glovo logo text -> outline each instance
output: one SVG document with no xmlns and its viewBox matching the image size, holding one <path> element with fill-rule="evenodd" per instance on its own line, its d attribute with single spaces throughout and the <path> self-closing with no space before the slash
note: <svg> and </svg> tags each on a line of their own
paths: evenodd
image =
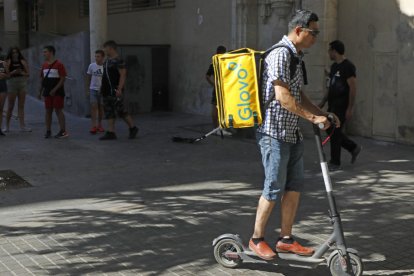
<svg viewBox="0 0 414 276">
<path fill-rule="evenodd" d="M 239 103 L 237 104 L 238 114 L 241 120 L 248 120 L 252 118 L 253 114 L 251 107 L 251 95 L 248 89 L 249 85 L 247 81 L 250 78 L 249 73 L 246 69 L 242 68 L 241 64 L 234 62 L 230 62 L 228 65 L 228 69 L 236 74 L 237 74 L 238 97 L 240 101 L 238 101 Z"/>
</svg>

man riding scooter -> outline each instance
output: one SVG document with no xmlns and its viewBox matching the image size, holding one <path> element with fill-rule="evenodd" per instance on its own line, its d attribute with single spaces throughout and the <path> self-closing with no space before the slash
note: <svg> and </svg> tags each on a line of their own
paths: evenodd
<svg viewBox="0 0 414 276">
<path fill-rule="evenodd" d="M 264 188 L 258 204 L 254 231 L 249 243 L 249 248 L 262 259 L 271 260 L 277 256 L 275 252 L 290 253 L 306 256 L 312 255 L 314 250 L 299 244 L 292 236 L 292 228 L 299 203 L 300 195 L 304 185 L 303 150 L 303 138 L 298 125 L 299 116 L 315 124 L 323 124 L 324 129 L 330 128 L 330 124 L 327 118 L 328 114 L 312 103 L 302 90 L 303 80 L 303 70 L 299 64 L 293 78 L 290 77 L 289 67 L 290 63 L 290 51 L 283 46 L 274 50 L 265 58 L 263 76 L 263 102 L 267 102 L 274 94 L 274 99 L 265 111 L 265 118 L 262 125 L 258 128 L 257 135 L 258 144 L 261 151 L 265 175 Z M 301 10 L 296 12 L 289 23 L 289 33 L 278 43 L 289 47 L 297 58 L 301 61 L 303 57 L 303 49 L 309 48 L 314 44 L 319 33 L 318 17 L 315 13 L 305 10 Z M 281 231 L 274 250 L 265 241 L 265 228 L 276 201 L 281 201 Z M 336 123 L 339 128 L 339 120 L 335 117 Z"/>
</svg>

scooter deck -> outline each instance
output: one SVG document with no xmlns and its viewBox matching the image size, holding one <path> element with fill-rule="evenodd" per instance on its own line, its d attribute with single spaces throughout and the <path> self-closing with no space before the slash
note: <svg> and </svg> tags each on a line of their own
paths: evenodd
<svg viewBox="0 0 414 276">
<path fill-rule="evenodd" d="M 277 257 L 273 260 L 268 261 L 261 258 L 248 248 L 244 247 L 242 252 L 237 253 L 242 261 L 248 263 L 248 262 L 255 263 L 269 263 L 277 265 L 287 266 L 291 266 L 311 269 L 314 268 L 321 263 L 326 261 L 324 258 L 314 258 L 311 256 L 300 256 L 295 254 L 289 253 L 277 253 Z"/>
</svg>

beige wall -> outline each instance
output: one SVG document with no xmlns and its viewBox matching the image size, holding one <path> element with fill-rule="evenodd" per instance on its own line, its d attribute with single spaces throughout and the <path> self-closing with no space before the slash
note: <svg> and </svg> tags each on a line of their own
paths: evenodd
<svg viewBox="0 0 414 276">
<path fill-rule="evenodd" d="M 67 35 L 77 33 L 82 31 L 89 30 L 89 17 L 80 17 L 79 12 L 79 1 L 65 1 L 47 0 L 43 0 L 44 6 L 44 12 L 39 17 L 39 32 L 44 33 L 49 33 L 63 35 Z"/>
<path fill-rule="evenodd" d="M 171 74 L 171 85 L 173 104 L 173 109 L 192 113 L 209 114 L 211 107 L 211 88 L 205 79 L 205 74 L 211 61 L 211 57 L 215 52 L 218 45 L 223 45 L 229 48 L 231 44 L 231 7 L 232 1 L 211 0 L 207 1 L 178 0 L 177 4 L 171 24 L 171 66 L 170 70 Z"/>
<path fill-rule="evenodd" d="M 356 134 L 388 140 L 410 143 L 414 143 L 414 110 L 412 106 L 414 99 L 412 80 L 412 68 L 414 68 L 414 47 L 412 43 L 414 36 L 413 23 L 413 15 L 409 12 L 414 10 L 414 2 L 402 0 L 405 10 L 401 11 L 399 5 L 400 1 L 394 0 L 367 0 L 363 1 L 352 0 L 348 1 L 341 1 L 339 5 L 338 38 L 344 41 L 346 48 L 346 54 L 349 59 L 354 62 L 357 68 L 357 85 L 358 90 L 355 113 L 354 117 L 350 124 L 350 130 Z"/>
<path fill-rule="evenodd" d="M 108 20 L 108 38 L 116 40 L 119 44 L 170 44 L 170 37 L 171 15 L 174 9 L 151 9 L 149 10 L 129 13 L 109 15 Z"/>
</svg>

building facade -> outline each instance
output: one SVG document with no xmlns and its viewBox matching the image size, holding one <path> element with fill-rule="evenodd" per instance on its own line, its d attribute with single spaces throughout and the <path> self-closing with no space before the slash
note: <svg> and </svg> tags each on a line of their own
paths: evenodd
<svg viewBox="0 0 414 276">
<path fill-rule="evenodd" d="M 129 106 L 132 112 L 145 112 L 162 109 L 201 114 L 209 114 L 211 89 L 205 79 L 205 74 L 217 45 L 223 45 L 230 49 L 248 47 L 263 50 L 275 43 L 287 32 L 287 23 L 294 10 L 300 8 L 313 10 L 319 15 L 321 32 L 315 46 L 305 52 L 309 81 L 306 91 L 317 103 L 325 91 L 325 70 L 331 65 L 327 53 L 329 41 L 341 39 L 346 44 L 346 55 L 357 67 L 357 95 L 354 117 L 348 126 L 350 132 L 357 135 L 414 144 L 414 109 L 410 106 L 414 99 L 410 70 L 414 65 L 414 2 L 410 0 L 313 0 L 307 1 L 295 0 L 92 0 L 96 6 L 99 1 L 105 6 L 106 17 L 101 20 L 106 27 L 107 38 L 116 40 L 121 46 L 121 51 L 129 66 Z M 28 0 L 5 0 L 1 3 L 0 24 L 3 48 L 13 43 L 31 47 L 36 54 L 39 46 L 49 41 L 53 43 L 82 32 L 91 33 L 100 26 L 90 23 L 90 1 Z M 71 52 L 71 47 L 62 47 L 58 57 L 68 62 L 82 50 L 77 48 L 75 53 Z M 85 45 L 84 53 L 78 58 L 86 60 L 90 51 L 88 43 L 79 43 L 75 45 Z M 83 115 L 87 108 L 78 108 L 72 112 Z M 83 81 L 79 75 L 74 81 L 80 87 Z M 75 70 L 83 71 L 84 63 L 75 62 L 81 67 Z M 74 88 L 71 94 L 82 93 Z M 83 101 L 79 96 L 75 101 Z"/>
</svg>

